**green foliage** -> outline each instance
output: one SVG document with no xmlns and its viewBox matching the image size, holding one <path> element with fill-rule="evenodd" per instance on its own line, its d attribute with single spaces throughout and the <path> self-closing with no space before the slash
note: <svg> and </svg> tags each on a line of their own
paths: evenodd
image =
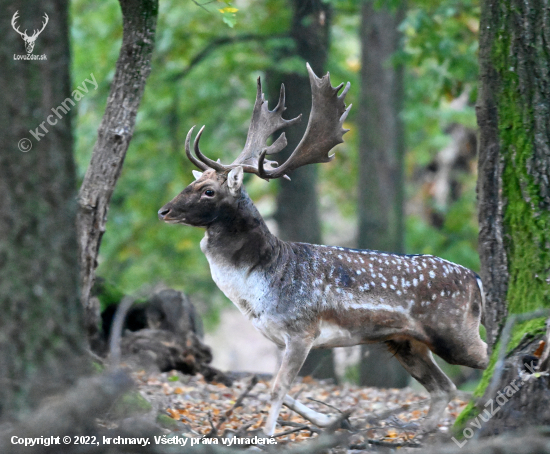
<svg viewBox="0 0 550 454">
<path fill-rule="evenodd" d="M 99 276 L 96 281 L 92 290 L 92 295 L 95 296 L 99 299 L 100 303 L 101 311 L 111 305 L 118 305 L 124 297 L 124 293 L 115 285 L 111 282 L 104 279 Z"/>
<path fill-rule="evenodd" d="M 444 215 L 444 223 L 442 228 L 438 229 L 430 225 L 423 219 L 417 216 L 409 216 L 406 221 L 406 250 L 416 253 L 437 255 L 454 262 L 459 263 L 475 271 L 479 271 L 480 267 L 479 257 L 477 253 L 477 226 L 476 221 L 475 194 L 475 181 L 471 178 L 465 191 L 457 202 L 451 205 Z"/>
<path fill-rule="evenodd" d="M 360 382 L 360 363 L 357 363 L 346 367 L 344 374 L 343 381 L 354 385 L 358 385 Z"/>
<path fill-rule="evenodd" d="M 400 27 L 404 37 L 403 50 L 394 56 L 394 62 L 404 64 L 406 69 L 405 86 L 406 93 L 405 108 L 402 114 L 406 127 L 407 153 L 405 159 L 406 190 L 409 200 L 421 192 L 421 182 L 414 183 L 413 176 L 430 163 L 438 152 L 448 145 L 451 139 L 446 131 L 450 125 L 459 124 L 476 129 L 475 113 L 473 105 L 476 95 L 477 71 L 477 35 L 479 20 L 479 7 L 477 1 L 462 1 L 448 0 L 442 1 L 418 0 L 408 4 L 407 16 Z M 413 253 L 425 253 L 437 255 L 479 271 L 479 259 L 477 253 L 477 216 L 475 206 L 475 175 L 470 175 L 461 182 L 464 188 L 461 198 L 448 207 L 430 207 L 444 219 L 444 225 L 439 229 L 429 225 L 426 219 L 416 215 L 409 216 L 406 221 L 406 251 Z M 457 108 L 455 100 L 460 96 L 469 98 L 463 107 Z"/>
<path fill-rule="evenodd" d="M 430 0 L 416 0 L 410 5 L 405 21 L 401 24 L 401 29 L 405 36 L 405 47 L 403 53 L 395 58 L 401 58 L 407 61 L 407 66 L 415 71 L 417 75 L 431 80 L 432 84 L 423 96 L 438 100 L 443 96 L 449 99 L 455 98 L 461 94 L 467 85 L 475 83 L 477 79 L 478 66 L 477 61 L 477 34 L 479 26 L 479 6 L 476 0 L 459 1 L 455 0 L 434 1 Z"/>
<path fill-rule="evenodd" d="M 207 262 L 199 248 L 203 232 L 199 229 L 161 223 L 157 218 L 157 210 L 192 181 L 192 166 L 183 155 L 183 142 L 191 125 L 206 125 L 200 148 L 210 157 L 228 162 L 240 151 L 244 143 L 255 94 L 255 79 L 272 65 L 290 71 L 305 71 L 304 62 L 287 53 L 293 42 L 287 37 L 292 11 L 287 0 L 265 0 L 235 12 L 231 3 L 218 1 L 198 6 L 196 2 L 161 1 L 152 70 L 138 115 L 135 132 L 108 214 L 107 230 L 101 246 L 98 274 L 104 276 L 125 294 L 134 293 L 143 286 L 161 282 L 194 295 L 204 302 L 200 307 L 201 312 L 215 315 L 215 309 L 224 299 L 211 280 Z M 446 0 L 442 2 L 416 1 L 411 3 L 403 25 L 404 49 L 393 59 L 406 65 L 406 105 L 403 114 L 407 130 L 407 175 L 410 180 L 418 166 L 427 164 L 449 139 L 443 131 L 452 122 L 475 125 L 473 107 L 457 111 L 450 107 L 451 99 L 468 88 L 473 100 L 477 66 L 475 60 L 477 3 Z M 79 102 L 76 126 L 76 157 L 80 179 L 88 165 L 113 76 L 122 36 L 121 15 L 117 0 L 108 0 L 93 7 L 83 0 L 71 2 L 73 62 L 73 84 L 77 85 L 93 73 L 100 86 Z M 436 231 L 417 219 L 408 220 L 408 249 L 412 252 L 434 253 L 477 269 L 475 246 L 476 235 L 473 185 L 469 182 L 467 194 L 446 213 L 447 220 L 442 231 Z M 334 206 L 348 223 L 356 223 L 357 149 L 356 107 L 344 125 L 350 129 L 345 143 L 336 149 L 337 158 L 333 164 L 319 166 L 319 191 L 322 211 Z M 353 84 L 346 100 L 356 105 L 359 92 L 360 48 L 359 40 L 360 2 L 353 0 L 333 0 L 332 35 L 328 66 L 333 82 L 349 81 Z M 273 213 L 276 186 L 251 177 L 246 183 L 248 191 L 266 217 Z M 325 232 L 335 229 L 329 219 L 322 228 Z M 410 196 L 419 189 L 410 185 L 407 192 Z M 103 307 L 112 302 L 106 295 Z"/>
</svg>

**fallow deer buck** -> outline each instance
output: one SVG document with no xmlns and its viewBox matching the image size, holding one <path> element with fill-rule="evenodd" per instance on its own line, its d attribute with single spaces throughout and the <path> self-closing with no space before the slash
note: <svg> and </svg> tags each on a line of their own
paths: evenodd
<svg viewBox="0 0 550 454">
<path fill-rule="evenodd" d="M 338 94 L 344 84 L 332 88 L 328 74 L 319 79 L 307 65 L 312 92 L 312 107 L 305 135 L 288 160 L 279 166 L 265 157 L 283 150 L 287 143 L 284 132 L 268 147 L 266 141 L 275 131 L 299 122 L 302 116 L 289 120 L 283 119 L 285 93 L 282 85 L 279 101 L 274 110 L 269 111 L 258 79 L 257 95 L 244 149 L 232 164 L 224 165 L 201 154 L 199 143 L 204 127 L 198 133 L 194 141 L 195 156 L 191 154 L 190 143 L 193 127 L 188 133 L 185 144 L 186 155 L 203 173 L 193 171 L 196 180 L 158 211 L 158 217 L 166 222 L 206 228 L 206 233 L 200 245 L 208 260 L 214 282 L 263 335 L 284 351 L 281 365 L 272 386 L 271 406 L 264 430 L 266 434 L 272 435 L 283 403 L 317 423 L 325 426 L 330 420 L 312 416 L 310 409 L 286 395 L 311 348 L 348 346 L 376 342 L 385 342 L 404 368 L 426 388 L 431 398 L 429 413 L 423 425 L 424 430 L 433 430 L 455 391 L 455 386 L 433 361 L 432 351 L 448 362 L 476 368 L 485 368 L 487 364 L 487 347 L 478 334 L 484 303 L 481 279 L 474 272 L 454 263 L 429 255 L 407 255 L 283 241 L 272 235 L 242 185 L 244 172 L 253 173 L 266 180 L 284 177 L 291 171 L 304 165 L 331 161 L 329 151 L 343 140 L 343 123 L 349 111 L 344 102 L 350 83 Z"/>
</svg>

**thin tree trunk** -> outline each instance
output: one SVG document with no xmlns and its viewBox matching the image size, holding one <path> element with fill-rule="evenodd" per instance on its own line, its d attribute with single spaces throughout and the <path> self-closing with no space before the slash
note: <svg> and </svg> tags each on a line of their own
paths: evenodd
<svg viewBox="0 0 550 454">
<path fill-rule="evenodd" d="M 75 222 L 76 218 L 76 184 L 71 123 L 75 108 L 57 117 L 52 115 L 52 109 L 71 96 L 71 82 L 69 73 L 68 2 L 64 0 L 50 0 L 42 2 L 20 0 L 16 1 L 0 1 L 0 10 L 4 13 L 1 28 L 3 40 L 0 52 L 0 191 L 0 372 L 0 415 L 6 418 L 37 405 L 43 398 L 68 386 L 83 372 L 80 359 L 85 349 L 78 289 L 78 258 Z M 16 11 L 20 14 L 17 23 L 21 30 L 39 29 L 46 13 L 50 21 L 35 42 L 33 55 L 46 55 L 46 60 L 15 60 L 14 55 L 26 54 L 24 42 L 9 24 Z"/>
<path fill-rule="evenodd" d="M 394 11 L 385 6 L 376 7 L 372 1 L 364 1 L 362 8 L 361 42 L 362 46 L 361 85 L 358 120 L 360 144 L 358 211 L 359 215 L 358 247 L 395 252 L 403 252 L 404 234 L 403 210 L 404 188 L 403 174 L 404 132 L 400 116 L 403 100 L 403 67 L 391 64 L 391 57 L 399 49 L 401 36 L 398 27 L 404 16 L 403 6 Z M 390 387 L 403 387 L 407 385 L 409 378 L 407 373 L 382 345 L 364 345 L 362 349 L 360 368 L 360 384 L 367 386 Z"/>
<path fill-rule="evenodd" d="M 123 17 L 123 41 L 105 112 L 98 133 L 98 138 L 93 150 L 92 157 L 79 193 L 78 232 L 80 251 L 80 263 L 81 299 L 85 312 L 85 322 L 88 335 L 93 339 L 97 334 L 99 318 L 98 300 L 89 296 L 94 282 L 98 254 L 107 219 L 109 203 L 121 170 L 128 147 L 134 131 L 136 115 L 150 70 L 151 59 L 154 43 L 158 4 L 157 0 L 120 0 Z"/>
</svg>

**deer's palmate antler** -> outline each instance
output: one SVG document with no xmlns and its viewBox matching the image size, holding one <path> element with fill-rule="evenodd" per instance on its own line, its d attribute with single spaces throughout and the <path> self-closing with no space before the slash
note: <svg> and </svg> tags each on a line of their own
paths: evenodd
<svg viewBox="0 0 550 454">
<path fill-rule="evenodd" d="M 243 172 L 253 173 L 266 180 L 288 176 L 291 171 L 307 164 L 327 162 L 334 158 L 328 154 L 333 147 L 342 142 L 346 130 L 343 125 L 351 106 L 346 108 L 344 100 L 350 84 L 338 95 L 343 86 L 331 87 L 329 74 L 319 79 L 308 66 L 312 95 L 312 107 L 305 135 L 288 160 L 280 165 L 265 158 L 282 150 L 287 144 L 284 132 L 268 147 L 266 142 L 274 132 L 298 122 L 302 116 L 289 120 L 283 118 L 285 94 L 283 85 L 276 109 L 269 111 L 259 80 L 256 100 L 244 149 L 233 163 L 225 165 L 207 158 L 198 147 L 204 126 L 194 140 L 194 156 L 190 147 L 193 128 L 188 133 L 185 145 L 186 155 L 204 173 L 194 172 L 197 179 L 158 212 L 159 218 L 167 222 L 207 228 L 200 247 L 207 257 L 215 283 L 262 334 L 284 351 L 281 365 L 273 382 L 271 406 L 264 431 L 272 436 L 283 402 L 317 424 L 328 425 L 334 420 L 314 412 L 286 395 L 310 350 L 384 341 L 400 362 L 430 392 L 431 404 L 423 429 L 434 429 L 455 390 L 454 385 L 432 360 L 432 351 L 451 363 L 484 369 L 487 364 L 487 346 L 479 337 L 479 327 L 484 301 L 481 280 L 473 271 L 439 258 L 427 255 L 404 255 L 282 241 L 272 235 L 242 186 Z"/>
<path fill-rule="evenodd" d="M 331 161 L 334 156 L 327 155 L 332 148 L 343 141 L 343 136 L 347 130 L 342 127 L 352 105 L 346 109 L 344 99 L 350 87 L 349 81 L 341 95 L 337 95 L 343 84 L 335 88 L 331 86 L 329 73 L 322 78 L 317 78 L 308 63 L 307 67 L 312 89 L 312 107 L 305 135 L 287 161 L 281 166 L 277 168 L 277 162 L 264 159 L 268 155 L 276 154 L 287 146 L 286 136 L 283 132 L 270 146 L 266 146 L 266 142 L 276 131 L 301 121 L 301 116 L 290 120 L 283 119 L 282 115 L 285 110 L 285 87 L 281 86 L 279 101 L 274 110 L 270 111 L 262 91 L 261 82 L 258 77 L 256 101 L 244 149 L 232 164 L 224 165 L 208 158 L 200 152 L 199 143 L 204 127 L 197 134 L 194 144 L 194 148 L 198 160 L 191 155 L 190 140 L 193 128 L 189 131 L 186 143 L 186 153 L 190 160 L 202 170 L 213 169 L 219 172 L 229 171 L 239 166 L 247 173 L 253 173 L 265 179 L 288 177 L 287 173 L 304 165 Z"/>
</svg>

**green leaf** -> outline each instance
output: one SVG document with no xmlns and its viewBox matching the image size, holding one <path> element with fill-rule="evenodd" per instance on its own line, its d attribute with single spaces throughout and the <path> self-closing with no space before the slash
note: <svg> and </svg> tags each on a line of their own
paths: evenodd
<svg viewBox="0 0 550 454">
<path fill-rule="evenodd" d="M 235 26 L 236 22 L 236 15 L 234 14 L 224 14 L 222 17 L 223 22 L 229 26 L 231 28 L 233 28 Z"/>
</svg>

